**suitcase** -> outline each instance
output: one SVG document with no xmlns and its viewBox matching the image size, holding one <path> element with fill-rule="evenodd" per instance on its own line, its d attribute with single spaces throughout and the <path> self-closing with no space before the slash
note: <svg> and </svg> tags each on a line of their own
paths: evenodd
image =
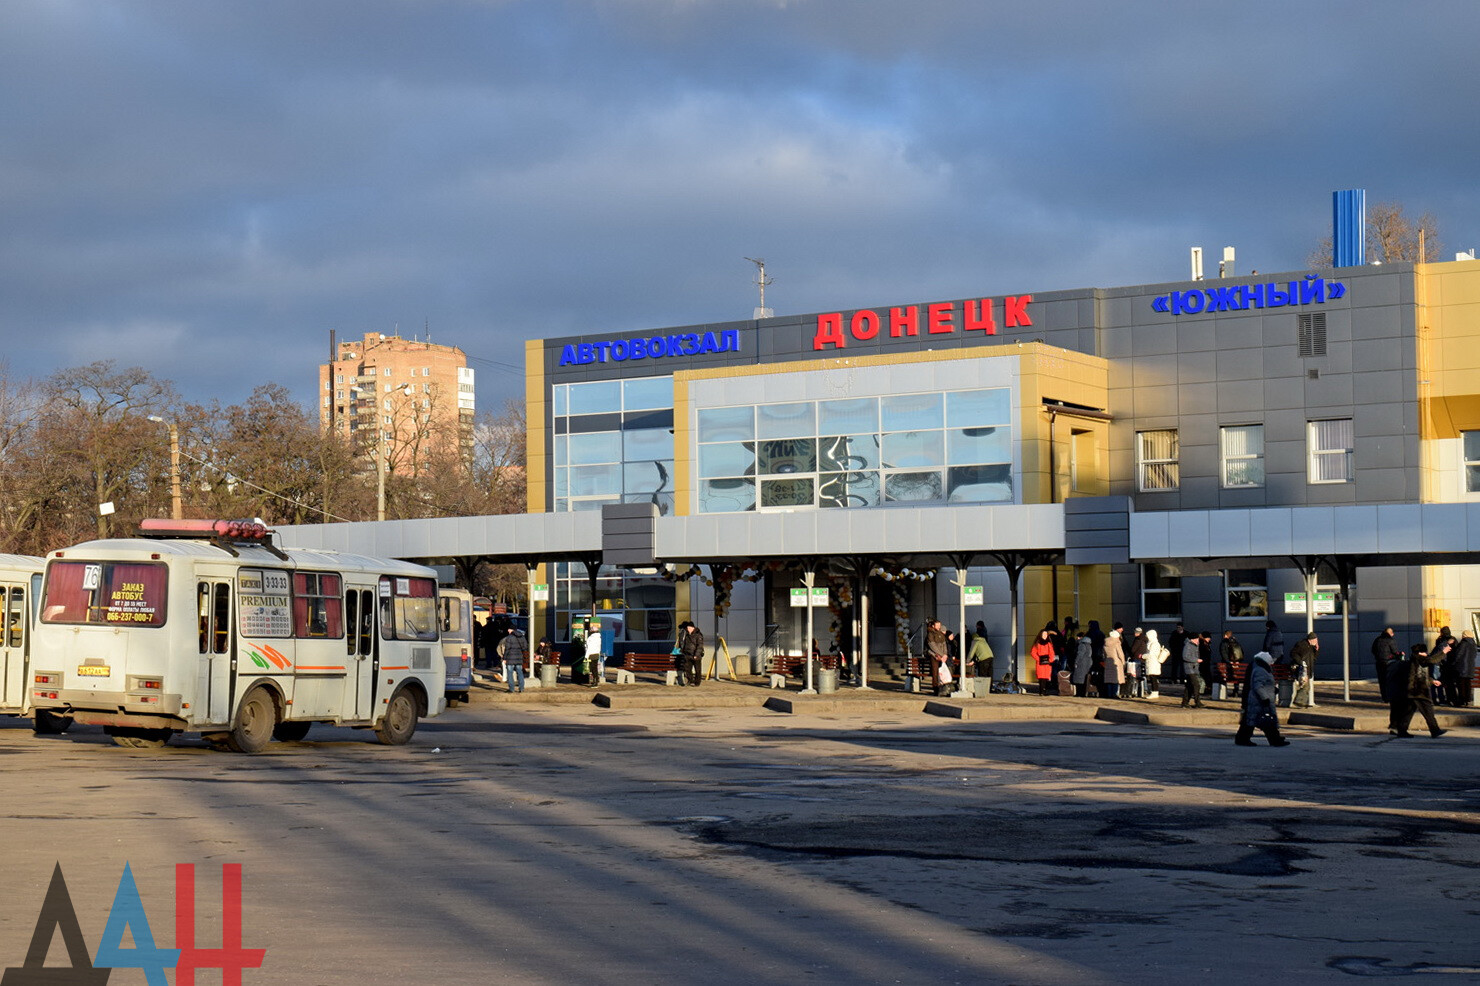
<svg viewBox="0 0 1480 986">
<path fill-rule="evenodd" d="M 1069 672 L 1066 670 L 1060 670 L 1057 675 L 1057 680 L 1058 694 L 1061 696 L 1072 696 L 1074 693 L 1074 687 L 1071 681 Z"/>
</svg>

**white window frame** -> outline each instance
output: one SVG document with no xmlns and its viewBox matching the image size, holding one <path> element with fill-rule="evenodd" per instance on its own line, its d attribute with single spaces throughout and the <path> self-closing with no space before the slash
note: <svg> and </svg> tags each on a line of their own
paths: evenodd
<svg viewBox="0 0 1480 986">
<path fill-rule="evenodd" d="M 1149 565 L 1144 563 L 1138 567 L 1141 621 L 1181 621 L 1183 617 L 1182 596 L 1183 590 L 1180 572 L 1176 575 L 1177 585 L 1175 589 L 1166 588 L 1148 589 L 1146 585 L 1146 572 Z M 1168 596 L 1175 595 L 1177 602 L 1175 615 L 1149 615 L 1146 606 L 1147 595 Z M 1175 569 L 1175 566 L 1158 565 L 1155 567 Z"/>
<path fill-rule="evenodd" d="M 1477 470 L 1477 482 L 1480 480 L 1480 458 L 1472 459 L 1467 458 L 1465 450 L 1465 439 L 1467 435 L 1475 435 L 1480 436 L 1480 431 L 1474 430 L 1461 430 L 1459 446 L 1460 470 L 1461 475 L 1460 482 L 1462 491 L 1468 494 L 1480 494 L 1480 482 L 1475 485 L 1470 484 L 1471 469 Z"/>
<path fill-rule="evenodd" d="M 1313 485 L 1331 485 L 1348 484 L 1354 482 L 1354 434 L 1344 447 L 1327 447 L 1318 444 L 1322 432 L 1329 430 L 1322 426 L 1344 423 L 1350 436 L 1354 420 L 1350 418 L 1312 420 L 1307 423 L 1308 471 L 1308 482 Z M 1323 478 L 1329 473 L 1327 460 L 1338 460 L 1342 463 L 1342 478 Z"/>
<path fill-rule="evenodd" d="M 1180 487 L 1180 470 L 1179 465 L 1180 445 L 1177 428 L 1151 429 L 1136 432 L 1137 480 L 1139 492 L 1177 492 Z M 1169 457 L 1155 457 L 1147 456 L 1147 438 L 1154 435 L 1170 436 L 1173 454 Z M 1152 485 L 1150 481 L 1156 470 L 1164 470 L 1171 483 L 1163 485 Z"/>
<path fill-rule="evenodd" d="M 1264 440 L 1264 424 L 1245 424 L 1243 425 L 1226 425 L 1220 427 L 1220 482 L 1224 489 L 1243 489 L 1260 488 L 1266 485 L 1263 478 Z M 1258 440 L 1258 451 L 1229 452 L 1229 439 L 1231 433 L 1243 430 L 1257 430 Z M 1231 482 L 1229 466 L 1236 463 L 1256 462 L 1260 464 L 1261 480 L 1257 482 Z"/>
</svg>

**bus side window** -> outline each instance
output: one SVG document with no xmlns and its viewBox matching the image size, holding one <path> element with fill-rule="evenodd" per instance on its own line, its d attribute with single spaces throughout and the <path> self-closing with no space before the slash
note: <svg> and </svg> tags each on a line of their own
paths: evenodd
<svg viewBox="0 0 1480 986">
<path fill-rule="evenodd" d="M 212 614 L 210 596 L 210 584 L 206 582 L 199 582 L 197 588 L 198 636 L 198 649 L 201 654 L 210 653 L 210 624 Z"/>
<path fill-rule="evenodd" d="M 9 603 L 7 617 L 7 645 L 12 648 L 19 648 L 23 645 L 24 637 L 25 607 L 24 590 L 18 587 L 12 587 L 9 591 Z"/>
<path fill-rule="evenodd" d="M 358 609 L 359 591 L 351 589 L 346 592 L 344 599 L 346 624 L 348 631 L 345 636 L 348 655 L 355 656 L 358 652 Z"/>
<path fill-rule="evenodd" d="M 360 623 L 359 629 L 360 649 L 360 655 L 370 655 L 372 651 L 375 612 L 372 593 L 367 590 L 361 592 Z"/>
<path fill-rule="evenodd" d="M 231 602 L 230 597 L 231 588 L 230 583 L 215 583 L 214 590 L 214 626 L 212 646 L 214 653 L 225 654 L 229 651 Z"/>
</svg>

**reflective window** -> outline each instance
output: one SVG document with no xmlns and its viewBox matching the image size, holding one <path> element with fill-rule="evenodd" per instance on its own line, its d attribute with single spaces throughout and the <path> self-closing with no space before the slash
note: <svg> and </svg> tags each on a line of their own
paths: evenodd
<svg viewBox="0 0 1480 986">
<path fill-rule="evenodd" d="M 813 505 L 814 480 L 810 477 L 781 479 L 762 480 L 760 487 L 760 504 L 762 508 L 801 506 L 809 507 Z"/>
<path fill-rule="evenodd" d="M 668 468 L 660 462 L 628 462 L 623 467 L 623 492 L 628 493 L 648 493 L 671 489 L 672 485 L 671 474 Z"/>
<path fill-rule="evenodd" d="M 751 474 L 755 468 L 754 443 L 737 442 L 721 444 L 700 446 L 698 450 L 699 471 L 702 476 L 741 476 Z"/>
<path fill-rule="evenodd" d="M 876 433 L 879 427 L 878 399 L 874 398 L 820 401 L 818 405 L 818 429 L 820 433 L 829 434 Z"/>
<path fill-rule="evenodd" d="M 670 376 L 627 380 L 622 383 L 624 410 L 672 408 L 673 404 L 673 382 Z"/>
<path fill-rule="evenodd" d="M 656 460 L 673 461 L 673 435 L 666 429 L 645 429 L 622 432 L 622 450 L 623 458 L 628 461 Z"/>
<path fill-rule="evenodd" d="M 755 479 L 751 478 L 726 478 L 724 479 L 708 479 L 701 481 L 699 489 L 700 512 L 733 512 L 754 510 L 756 503 Z"/>
<path fill-rule="evenodd" d="M 599 381 L 569 385 L 569 402 L 568 413 L 572 415 L 617 412 L 621 411 L 621 381 Z"/>
<path fill-rule="evenodd" d="M 883 435 L 883 462 L 886 467 L 920 466 L 927 467 L 938 467 L 944 464 L 944 450 L 943 433 L 939 431 L 916 432 L 912 431 Z"/>
<path fill-rule="evenodd" d="M 612 461 L 617 459 L 621 447 L 620 436 L 614 432 L 571 435 L 568 439 L 569 464 L 580 465 Z"/>
<path fill-rule="evenodd" d="M 1462 443 L 1463 469 L 1465 480 L 1465 490 L 1471 493 L 1480 492 L 1480 431 L 1465 431 L 1461 433 Z"/>
<path fill-rule="evenodd" d="M 764 474 L 779 474 L 808 473 L 816 471 L 816 448 L 815 439 L 797 439 L 760 440 L 756 445 L 756 456 L 757 472 Z"/>
<path fill-rule="evenodd" d="M 1011 420 L 1010 391 L 1002 388 L 988 390 L 962 391 L 946 393 L 946 426 L 952 428 L 965 428 L 987 425 L 1008 425 Z"/>
<path fill-rule="evenodd" d="M 762 405 L 757 408 L 757 438 L 785 438 L 812 437 L 816 435 L 816 423 L 815 404 L 808 402 Z"/>
<path fill-rule="evenodd" d="M 947 434 L 947 461 L 954 463 L 968 462 L 997 463 L 1011 461 L 1010 432 L 1007 427 L 973 427 L 948 430 Z"/>
<path fill-rule="evenodd" d="M 887 501 L 904 502 L 936 501 L 943 499 L 943 484 L 940 472 L 902 472 L 885 475 L 885 492 Z"/>
<path fill-rule="evenodd" d="M 751 406 L 743 407 L 711 408 L 701 409 L 698 413 L 698 442 L 703 443 L 753 440 L 755 436 L 754 410 Z"/>
<path fill-rule="evenodd" d="M 897 395 L 880 398 L 882 430 L 893 431 L 936 429 L 943 427 L 942 395 L 937 393 L 929 394 Z"/>
<path fill-rule="evenodd" d="M 1010 502 L 1012 498 L 1011 464 L 956 466 L 948 470 L 949 489 L 947 498 L 951 502 Z"/>
<path fill-rule="evenodd" d="M 1264 430 L 1262 425 L 1245 425 L 1241 426 L 1227 426 L 1220 429 L 1220 447 L 1222 462 L 1222 485 L 1227 488 L 1262 487 L 1265 482 L 1264 459 Z"/>
<path fill-rule="evenodd" d="M 569 495 L 573 497 L 621 494 L 621 466 L 615 464 L 605 465 L 578 466 L 569 468 Z"/>
</svg>

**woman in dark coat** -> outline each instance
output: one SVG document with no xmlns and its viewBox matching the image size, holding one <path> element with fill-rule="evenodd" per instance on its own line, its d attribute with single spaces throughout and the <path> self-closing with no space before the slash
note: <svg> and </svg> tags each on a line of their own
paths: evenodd
<svg viewBox="0 0 1480 986">
<path fill-rule="evenodd" d="M 1280 735 L 1276 706 L 1277 691 L 1271 669 L 1272 659 L 1268 652 L 1260 651 L 1250 664 L 1247 685 L 1243 690 L 1242 711 L 1239 728 L 1234 743 L 1241 746 L 1255 746 L 1251 736 L 1257 727 L 1264 733 L 1270 746 L 1284 746 L 1290 743 Z"/>
</svg>

